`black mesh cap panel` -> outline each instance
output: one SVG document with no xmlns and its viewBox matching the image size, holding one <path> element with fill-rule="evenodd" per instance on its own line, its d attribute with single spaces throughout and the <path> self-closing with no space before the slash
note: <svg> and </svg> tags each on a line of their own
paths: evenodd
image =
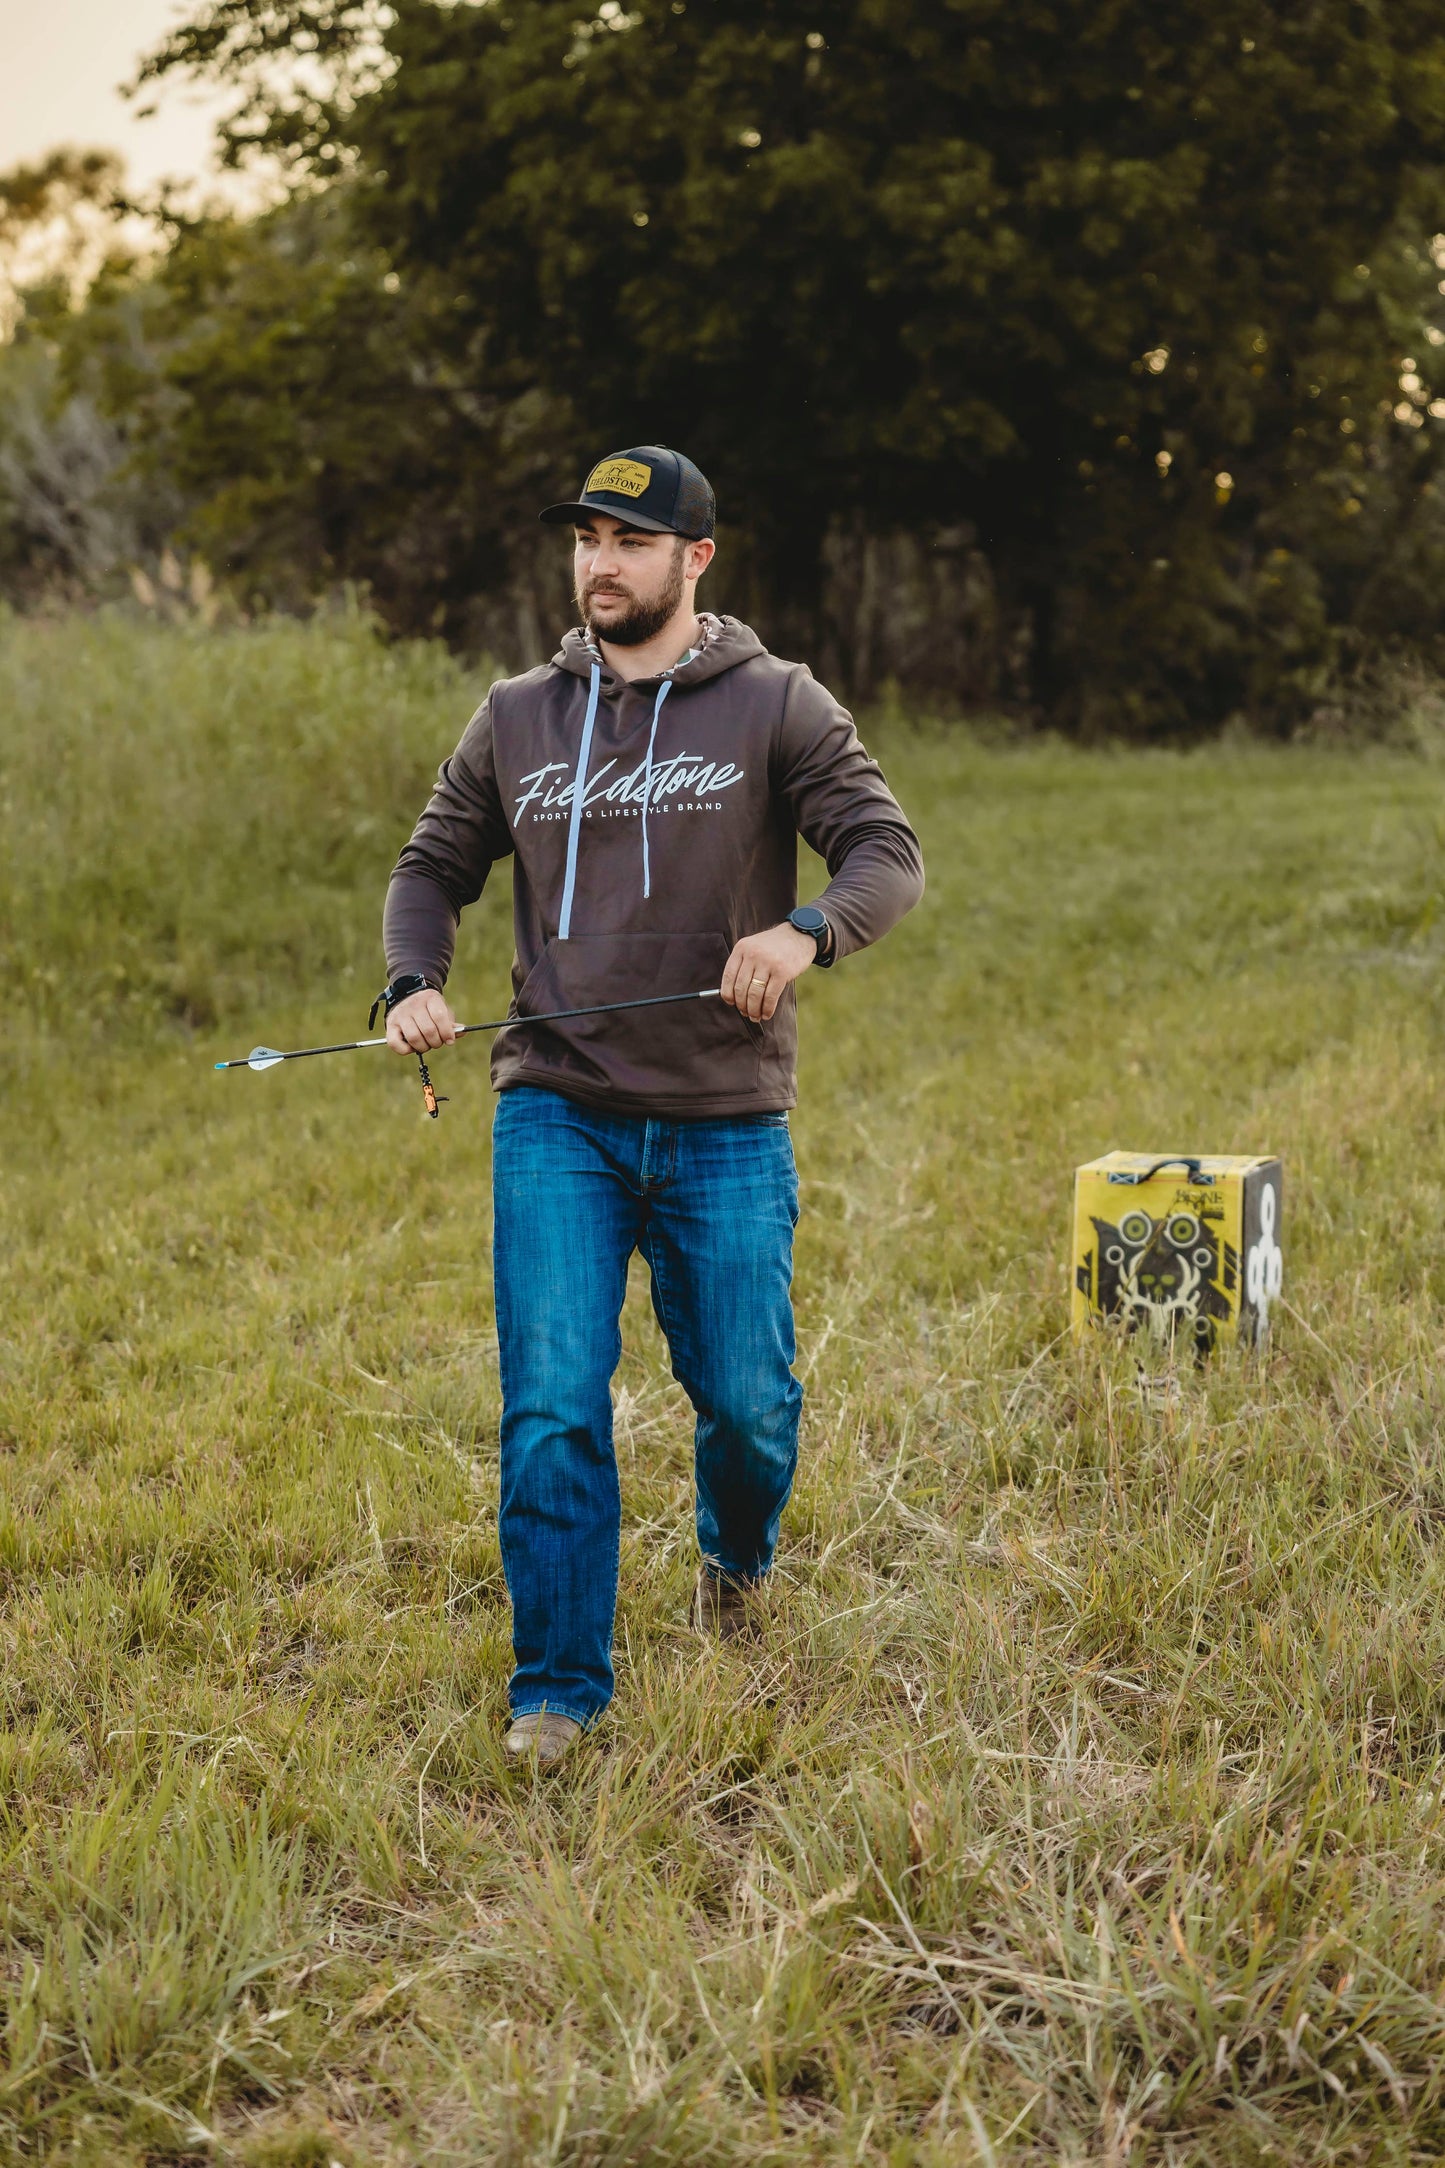
<svg viewBox="0 0 1445 2168">
<path fill-rule="evenodd" d="M 706 479 L 691 461 L 680 459 L 678 488 L 673 523 L 677 532 L 691 538 L 713 536 L 715 523 L 715 500 L 713 491 Z"/>
</svg>

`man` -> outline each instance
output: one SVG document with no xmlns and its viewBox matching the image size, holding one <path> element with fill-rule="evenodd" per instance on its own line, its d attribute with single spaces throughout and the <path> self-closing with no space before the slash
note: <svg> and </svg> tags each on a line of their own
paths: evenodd
<svg viewBox="0 0 1445 2168">
<path fill-rule="evenodd" d="M 802 666 L 775 659 L 737 619 L 697 614 L 694 590 L 714 555 L 714 493 L 692 461 L 662 446 L 640 446 L 602 460 L 575 499 L 540 515 L 575 528 L 575 593 L 582 622 L 547 665 L 493 685 L 448 762 L 391 879 L 385 909 L 387 1039 L 396 1052 L 424 1053 L 452 1042 L 456 1019 L 443 996 L 460 911 L 478 896 L 493 862 L 513 855 L 515 1017 L 720 988 L 720 998 L 503 1028 L 494 1045 L 494 1273 L 502 1390 L 500 1535 L 515 1637 L 508 1754 L 556 1760 L 608 1705 L 621 1517 L 610 1399 L 629 1255 L 642 1251 L 673 1366 L 696 1411 L 697 1628 L 722 1637 L 751 1627 L 794 1474 L 800 1406 L 790 1289 L 797 1188 L 786 1113 L 795 1102 L 795 980 L 877 939 L 919 899 L 923 877 L 917 841 L 845 712 Z M 795 908 L 798 833 L 823 856 L 832 880 L 816 906 Z"/>
</svg>

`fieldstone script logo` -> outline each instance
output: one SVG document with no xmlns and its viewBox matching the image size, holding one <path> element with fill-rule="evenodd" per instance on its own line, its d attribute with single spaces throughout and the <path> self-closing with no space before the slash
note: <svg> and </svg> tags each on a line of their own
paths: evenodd
<svg viewBox="0 0 1445 2168">
<path fill-rule="evenodd" d="M 729 762 L 717 763 L 683 752 L 653 764 L 649 794 L 645 761 L 628 773 L 606 780 L 617 763 L 611 759 L 588 778 L 583 799 L 584 815 L 602 807 L 625 812 L 640 811 L 645 799 L 649 813 L 677 799 L 677 810 L 717 809 L 716 794 L 744 780 L 744 771 Z M 550 763 L 520 778 L 523 788 L 514 805 L 513 826 L 530 810 L 531 820 L 559 818 L 570 812 L 575 786 L 565 762 Z"/>
</svg>

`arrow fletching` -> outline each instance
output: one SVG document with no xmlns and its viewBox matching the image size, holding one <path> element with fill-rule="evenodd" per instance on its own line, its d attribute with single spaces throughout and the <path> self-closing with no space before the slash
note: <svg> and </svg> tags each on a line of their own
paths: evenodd
<svg viewBox="0 0 1445 2168">
<path fill-rule="evenodd" d="M 246 1065 L 254 1072 L 262 1072 L 282 1062 L 286 1057 L 283 1053 L 263 1046 L 257 1046 L 249 1055 Z"/>
</svg>

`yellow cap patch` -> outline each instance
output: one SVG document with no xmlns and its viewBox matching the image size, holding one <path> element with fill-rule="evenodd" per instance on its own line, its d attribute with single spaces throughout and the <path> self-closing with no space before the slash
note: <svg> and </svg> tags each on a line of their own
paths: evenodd
<svg viewBox="0 0 1445 2168">
<path fill-rule="evenodd" d="M 643 495 L 651 482 L 651 469 L 644 463 L 623 458 L 612 458 L 599 463 L 591 472 L 584 486 L 584 494 L 604 491 L 635 499 Z"/>
</svg>

